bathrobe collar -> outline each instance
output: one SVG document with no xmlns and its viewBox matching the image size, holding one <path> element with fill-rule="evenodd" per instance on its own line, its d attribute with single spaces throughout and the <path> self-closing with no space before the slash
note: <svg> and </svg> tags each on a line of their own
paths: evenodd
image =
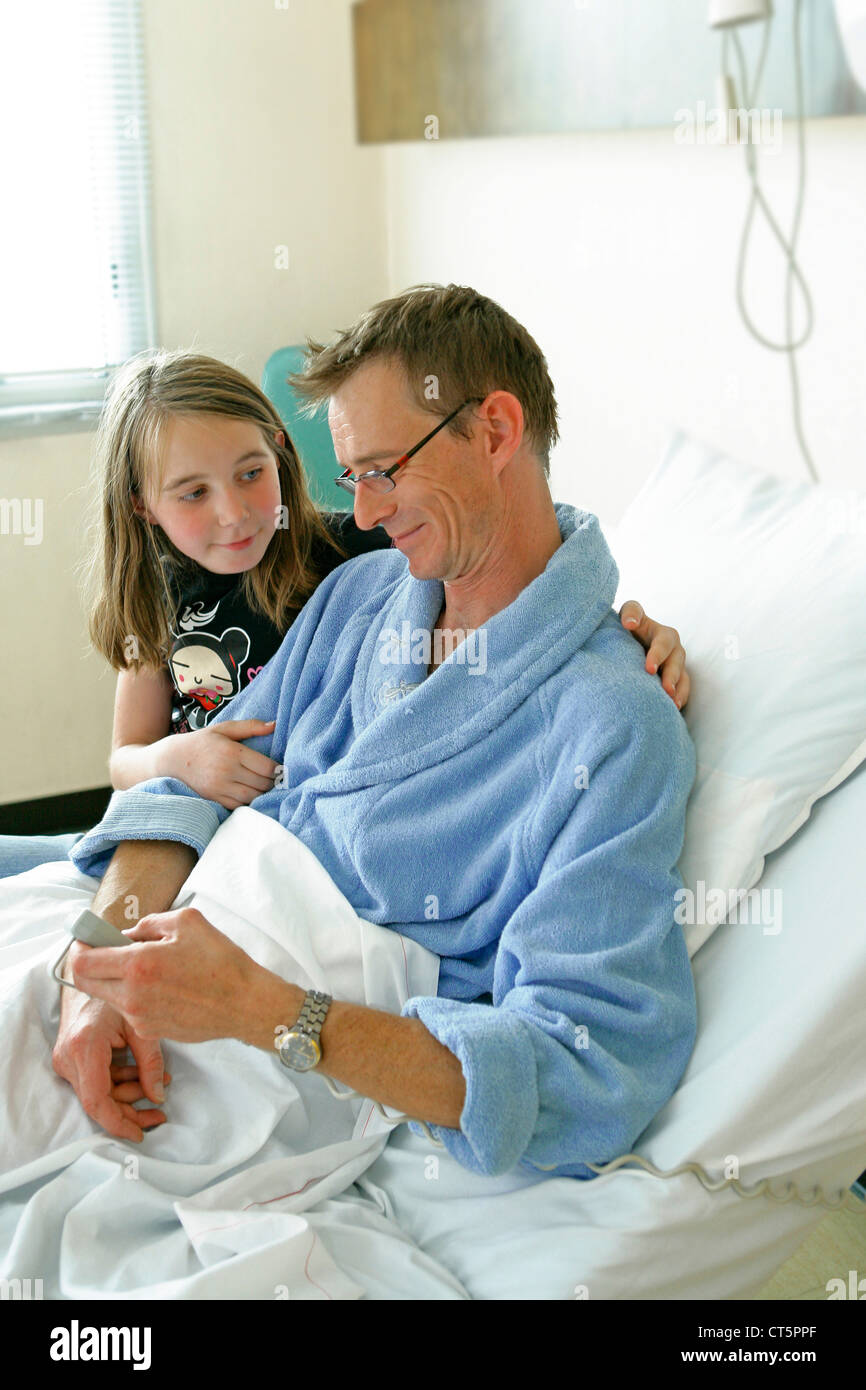
<svg viewBox="0 0 866 1390">
<path fill-rule="evenodd" d="M 347 754 L 321 780 L 333 791 L 401 779 L 457 754 L 506 720 L 512 711 L 579 650 L 611 609 L 620 576 L 595 515 L 563 503 L 554 505 L 562 541 L 542 572 L 506 607 L 490 619 L 459 647 L 428 677 L 429 635 L 444 603 L 443 581 L 414 579 L 408 569 L 369 628 L 359 652 L 351 690 L 352 717 L 357 737 Z"/>
</svg>

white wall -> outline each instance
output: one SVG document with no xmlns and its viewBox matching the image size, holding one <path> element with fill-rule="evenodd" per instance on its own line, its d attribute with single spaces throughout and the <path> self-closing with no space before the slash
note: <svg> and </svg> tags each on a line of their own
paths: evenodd
<svg viewBox="0 0 866 1390">
<path fill-rule="evenodd" d="M 673 422 L 746 461 L 782 475 L 808 479 L 793 429 L 787 356 L 758 346 L 739 318 L 735 296 L 737 249 L 749 199 L 742 147 L 675 143 L 672 130 L 408 143 L 386 149 L 390 293 L 423 280 L 469 284 L 497 300 L 529 329 L 547 356 L 560 407 L 562 440 L 552 460 L 553 498 L 584 506 L 614 524 L 656 462 Z M 815 308 L 815 330 L 799 357 L 805 435 L 822 482 L 866 491 L 866 257 L 866 117 L 813 120 L 806 123 L 807 188 L 798 249 Z M 763 218 L 757 213 L 748 259 L 747 298 L 751 317 L 766 337 L 784 337 L 784 260 Z M 780 148 L 761 147 L 758 156 L 765 196 L 783 232 L 790 229 L 796 194 L 796 125 L 785 125 Z M 795 328 L 804 323 L 802 304 L 795 302 Z"/>
<path fill-rule="evenodd" d="M 148 98 L 151 122 L 158 340 L 167 347 L 189 346 L 232 362 L 256 380 L 274 348 L 344 326 L 386 291 L 382 151 L 355 144 L 353 83 L 348 0 L 292 0 L 286 9 L 239 0 L 148 0 L 144 7 Z M 42 498 L 46 529 L 42 545 L 26 546 L 22 536 L 0 536 L 0 637 L 6 665 L 0 685 L 0 801 L 12 802 L 107 784 L 115 677 L 101 657 L 89 652 L 81 607 L 71 571 L 81 551 L 81 517 L 93 435 L 83 433 L 0 442 L 0 496 Z M 274 247 L 289 246 L 289 271 L 274 269 Z"/>
<path fill-rule="evenodd" d="M 672 421 L 744 459 L 799 479 L 807 477 L 793 434 L 786 357 L 755 345 L 738 317 L 734 295 L 736 251 L 749 197 L 740 148 L 677 145 L 671 132 L 649 131 L 359 147 L 355 144 L 349 0 L 291 0 L 286 9 L 239 0 L 148 0 L 145 9 L 160 342 L 224 356 L 256 379 L 274 347 L 344 326 L 373 301 L 419 281 L 462 281 L 496 298 L 531 330 L 547 355 L 559 399 L 563 440 L 553 460 L 553 496 L 587 507 L 614 523 L 656 462 Z M 0 443 L 0 496 L 44 498 L 45 540 L 28 548 L 21 537 L 0 537 L 1 635 L 6 665 L 0 695 L 0 801 L 14 801 L 106 784 L 114 677 L 88 647 L 71 568 L 80 551 L 80 517 L 92 436 L 82 434 Z M 814 338 L 799 356 L 806 435 L 825 482 L 864 489 L 866 269 L 866 117 L 807 123 L 808 182 L 799 251 L 817 311 Z M 750 262 L 749 303 L 763 331 L 778 338 L 783 328 L 784 265 L 762 219 L 757 219 Z M 795 200 L 796 132 L 786 127 L 782 149 L 758 151 L 769 203 L 784 227 L 789 227 Z M 290 246 L 290 271 L 274 270 L 274 246 Z"/>
</svg>

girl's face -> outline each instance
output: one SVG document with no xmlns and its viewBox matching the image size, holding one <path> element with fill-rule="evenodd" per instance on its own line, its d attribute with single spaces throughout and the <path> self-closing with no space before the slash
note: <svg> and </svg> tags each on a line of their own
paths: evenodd
<svg viewBox="0 0 866 1390">
<path fill-rule="evenodd" d="M 136 512 L 159 525 L 177 548 L 208 571 L 220 574 L 238 574 L 251 569 L 262 559 L 278 524 L 281 501 L 277 460 L 256 424 L 218 415 L 197 414 L 172 417 L 167 426 L 164 474 L 157 495 L 134 503 Z M 276 437 L 280 444 L 286 442 L 282 430 Z"/>
</svg>

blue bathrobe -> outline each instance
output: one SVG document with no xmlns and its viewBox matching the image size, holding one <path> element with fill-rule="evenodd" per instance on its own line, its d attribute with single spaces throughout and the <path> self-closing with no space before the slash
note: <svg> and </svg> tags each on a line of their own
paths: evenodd
<svg viewBox="0 0 866 1390">
<path fill-rule="evenodd" d="M 229 719 L 277 719 L 273 735 L 247 741 L 283 765 L 276 787 L 251 802 L 255 810 L 275 818 L 309 847 L 361 917 L 411 937 L 441 958 L 437 997 L 411 997 L 401 1014 L 417 1017 L 461 1062 L 467 1090 L 459 1130 L 432 1126 L 454 1158 L 474 1172 L 495 1176 L 518 1165 L 591 1180 L 588 1163 L 602 1164 L 627 1151 L 676 1089 L 695 1043 L 697 1005 L 683 932 L 674 919 L 686 805 L 697 766 L 684 718 L 645 666 L 645 653 L 612 610 L 619 574 L 594 515 L 559 503 L 555 509 L 563 541 L 539 576 L 427 677 L 429 635 L 444 603 L 441 581 L 414 579 L 396 549 L 349 560 L 325 578 L 294 623 L 277 654 L 225 712 Z M 114 795 L 104 818 L 69 854 L 83 872 L 101 874 L 118 842 L 136 839 L 179 840 L 201 853 L 229 811 L 173 779 L 157 779 Z"/>
</svg>

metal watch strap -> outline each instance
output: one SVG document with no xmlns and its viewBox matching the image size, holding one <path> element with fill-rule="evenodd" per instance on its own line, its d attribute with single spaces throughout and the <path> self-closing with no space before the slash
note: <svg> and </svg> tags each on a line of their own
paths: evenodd
<svg viewBox="0 0 866 1390">
<path fill-rule="evenodd" d="M 305 995 L 304 1001 L 297 1020 L 291 1031 L 303 1031 L 318 1041 L 329 1007 L 332 1002 L 332 997 L 324 992 L 313 990 L 308 990 Z"/>
</svg>

